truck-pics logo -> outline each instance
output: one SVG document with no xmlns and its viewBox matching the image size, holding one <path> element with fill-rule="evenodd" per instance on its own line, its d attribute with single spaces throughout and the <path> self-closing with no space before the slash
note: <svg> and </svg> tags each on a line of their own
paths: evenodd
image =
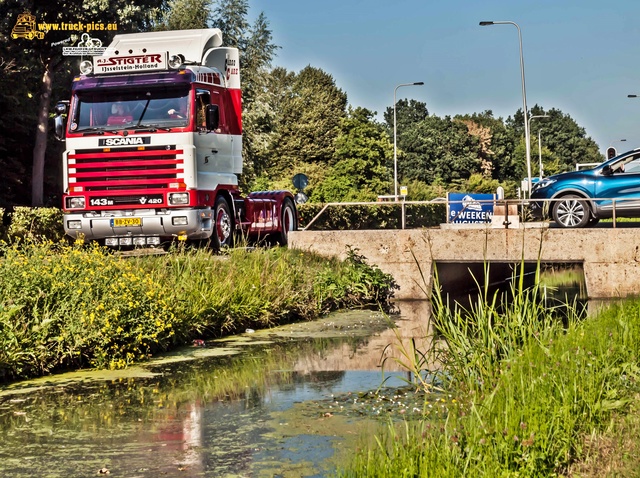
<svg viewBox="0 0 640 478">
<path fill-rule="evenodd" d="M 19 15 L 13 28 L 11 34 L 12 39 L 24 38 L 30 40 L 35 38 L 40 39 L 44 39 L 44 32 L 36 30 L 36 20 L 35 16 L 28 12 L 25 12 Z"/>
<path fill-rule="evenodd" d="M 113 138 L 109 138 L 99 139 L 99 146 L 111 146 L 134 145 L 139 145 L 150 144 L 151 137 L 115 137 Z"/>
<path fill-rule="evenodd" d="M 46 33 L 51 31 L 78 32 L 117 31 L 118 27 L 116 23 L 86 22 L 81 21 L 49 23 L 47 22 L 38 22 L 36 16 L 27 11 L 18 15 L 18 16 L 10 34 L 11 38 L 15 40 L 20 38 L 30 40 L 36 39 L 40 40 L 44 39 Z M 77 46 L 90 49 L 101 47 L 101 41 L 94 38 L 90 38 L 86 32 L 82 37 L 85 44 Z M 86 54 L 101 54 L 103 51 L 97 52 L 83 53 Z"/>
</svg>

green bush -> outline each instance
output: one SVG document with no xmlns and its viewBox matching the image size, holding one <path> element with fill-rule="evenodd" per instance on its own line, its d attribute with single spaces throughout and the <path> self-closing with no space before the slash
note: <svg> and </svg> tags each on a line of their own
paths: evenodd
<svg viewBox="0 0 640 478">
<path fill-rule="evenodd" d="M 20 240 L 51 241 L 56 242 L 62 239 L 65 235 L 63 225 L 62 211 L 57 208 L 46 208 L 16 207 L 10 214 L 10 224 L 8 228 L 7 234 L 10 240 Z"/>
<path fill-rule="evenodd" d="M 6 241 L 8 239 L 7 234 L 7 228 L 4 224 L 4 219 L 5 209 L 0 207 L 0 240 L 4 240 Z"/>
<path fill-rule="evenodd" d="M 20 246 L 1 246 L 0 276 L 2 280 L 0 291 L 0 380 L 15 377 L 25 377 L 43 374 L 56 369 L 90 364 L 101 367 L 118 368 L 165 347 L 174 333 L 176 319 L 171 302 L 171 293 L 164 285 L 151 279 L 133 263 L 108 254 L 96 246 L 82 249 L 54 243 L 31 244 Z"/>
<path fill-rule="evenodd" d="M 347 261 L 328 259 L 305 252 L 284 248 L 258 249 L 248 252 L 242 249 L 232 249 L 226 256 L 213 256 L 205 250 L 172 251 L 168 254 L 127 258 L 113 254 L 96 245 L 82 247 L 59 243 L 25 241 L 0 246 L 0 382 L 45 374 L 52 371 L 89 365 L 105 368 L 120 368 L 178 344 L 184 344 L 194 338 L 206 339 L 241 331 L 248 327 L 263 328 L 287 322 L 317 318 L 322 313 L 340 307 L 386 302 L 391 296 L 392 278 L 378 269 L 367 265 L 362 257 L 352 252 Z"/>
<path fill-rule="evenodd" d="M 309 229 L 313 230 L 368 229 L 400 229 L 402 225 L 402 203 L 388 202 L 383 202 L 378 204 L 362 205 L 330 205 L 311 225 Z M 446 207 L 444 203 L 428 203 L 423 204 L 404 204 L 405 212 L 405 228 L 412 228 L 433 227 L 445 222 L 446 218 Z M 323 208 L 324 204 L 308 203 L 299 205 L 300 227 L 305 227 Z"/>
</svg>

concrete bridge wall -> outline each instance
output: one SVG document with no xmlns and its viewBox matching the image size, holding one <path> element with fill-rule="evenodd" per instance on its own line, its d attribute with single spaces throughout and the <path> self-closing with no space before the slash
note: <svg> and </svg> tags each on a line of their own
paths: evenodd
<svg viewBox="0 0 640 478">
<path fill-rule="evenodd" d="M 583 264 L 588 296 L 592 298 L 614 298 L 640 294 L 640 230 L 629 228 L 624 229 L 602 228 L 588 229 L 516 228 L 510 229 L 483 227 L 483 228 L 388 230 L 320 231 L 297 231 L 290 234 L 290 247 L 315 252 L 322 255 L 345 258 L 348 245 L 359 249 L 359 253 L 365 256 L 370 264 L 375 264 L 383 271 L 392 275 L 400 287 L 396 294 L 397 299 L 424 299 L 432 286 L 433 261 L 462 262 L 518 262 L 522 260 L 534 262 L 538 260 L 545 263 L 562 262 L 575 262 Z"/>
</svg>

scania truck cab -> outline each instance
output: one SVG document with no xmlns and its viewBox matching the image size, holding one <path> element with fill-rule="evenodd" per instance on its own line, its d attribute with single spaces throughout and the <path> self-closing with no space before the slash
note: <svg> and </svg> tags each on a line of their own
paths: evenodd
<svg viewBox="0 0 640 478">
<path fill-rule="evenodd" d="M 63 155 L 63 207 L 65 232 L 73 238 L 100 241 L 109 246 L 154 246 L 173 239 L 208 240 L 217 248 L 231 244 L 235 232 L 250 238 L 276 236 L 281 244 L 286 244 L 288 232 L 297 228 L 298 220 L 293 195 L 287 191 L 263 191 L 241 196 L 237 175 L 242 173 L 242 106 L 238 49 L 222 46 L 222 35 L 218 28 L 117 35 L 103 54 L 81 64 L 81 75 L 74 79 L 71 100 L 57 104 L 56 135 L 66 140 L 66 149 Z M 66 124 L 61 120 L 66 112 Z"/>
</svg>

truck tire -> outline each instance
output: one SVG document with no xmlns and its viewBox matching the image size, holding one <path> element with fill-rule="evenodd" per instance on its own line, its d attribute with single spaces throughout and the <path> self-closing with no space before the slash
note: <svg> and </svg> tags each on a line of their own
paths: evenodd
<svg viewBox="0 0 640 478">
<path fill-rule="evenodd" d="M 289 198 L 285 198 L 282 205 L 280 221 L 281 229 L 279 234 L 278 243 L 282 246 L 288 245 L 288 240 L 289 232 L 297 230 L 297 217 L 293 201 Z"/>
<path fill-rule="evenodd" d="M 234 226 L 233 221 L 233 217 L 230 211 L 230 208 L 226 200 L 222 197 L 218 197 L 216 200 L 214 210 L 214 229 L 211 238 L 211 247 L 216 251 L 220 251 L 221 249 L 231 247 L 233 244 L 233 232 Z"/>
<path fill-rule="evenodd" d="M 576 195 L 570 194 L 563 197 L 555 203 L 552 209 L 552 216 L 557 225 L 564 228 L 582 228 L 588 224 L 591 216 L 591 212 L 588 203 L 584 199 Z"/>
</svg>

